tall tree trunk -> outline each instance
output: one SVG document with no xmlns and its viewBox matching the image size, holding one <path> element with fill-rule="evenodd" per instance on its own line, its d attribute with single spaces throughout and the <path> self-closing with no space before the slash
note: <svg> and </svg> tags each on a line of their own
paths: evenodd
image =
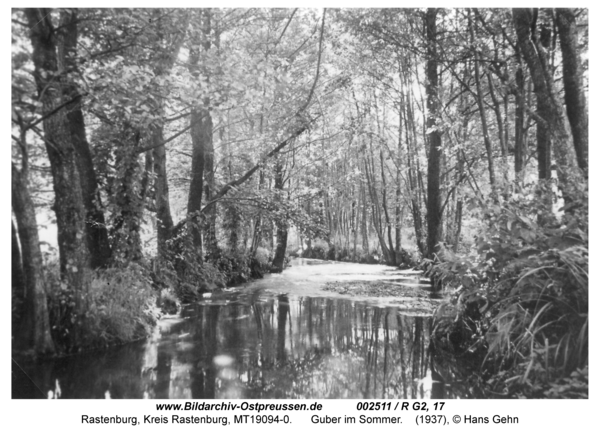
<svg viewBox="0 0 600 433">
<path fill-rule="evenodd" d="M 537 157 L 538 165 L 538 178 L 546 180 L 551 178 L 551 159 L 552 141 L 550 132 L 547 125 L 541 122 L 537 122 L 536 125 Z M 545 99 L 538 98 L 537 103 L 537 114 L 543 119 L 552 118 L 551 109 Z"/>
<path fill-rule="evenodd" d="M 368 155 L 365 159 L 365 172 L 367 180 L 367 183 L 371 199 L 371 205 L 373 226 L 376 232 L 385 262 L 390 264 L 391 260 L 390 252 L 386 243 L 382 227 L 381 226 L 381 213 L 379 207 L 379 202 L 375 182 L 375 169 L 372 154 L 370 159 Z"/>
<path fill-rule="evenodd" d="M 229 251 L 233 253 L 237 251 L 239 244 L 239 237 L 241 218 L 240 213 L 236 205 L 232 203 L 228 203 L 225 207 L 224 218 L 224 226 L 226 226 L 228 231 L 227 242 L 227 246 Z"/>
<path fill-rule="evenodd" d="M 22 254 L 17 232 L 14 222 L 11 220 L 11 283 L 11 304 L 13 331 L 13 337 L 15 334 L 16 327 L 23 315 L 24 301 L 26 292 L 25 285 L 25 276 L 23 268 Z"/>
<path fill-rule="evenodd" d="M 539 179 L 551 179 L 552 151 L 552 140 L 550 132 L 547 125 L 545 125 L 541 122 L 536 122 L 537 154 Z M 537 114 L 543 119 L 550 119 L 552 116 L 552 107 L 547 98 L 540 98 L 538 97 L 536 101 L 537 107 Z M 543 27 L 539 39 L 539 43 L 541 47 L 546 50 L 550 47 L 551 41 L 551 34 L 550 30 Z M 551 66 L 547 65 L 548 69 Z M 551 201 L 548 205 L 551 206 Z"/>
<path fill-rule="evenodd" d="M 576 164 L 575 150 L 572 144 L 570 135 L 565 126 L 562 104 L 558 100 L 555 89 L 551 70 L 549 66 L 547 49 L 542 43 L 544 37 L 538 37 L 536 29 L 533 10 L 515 8 L 513 12 L 513 21 L 517 35 L 517 43 L 530 71 L 538 105 L 544 108 L 543 112 L 537 114 L 540 119 L 536 119 L 538 123 L 545 123 L 546 128 L 551 137 L 557 161 L 559 183 L 563 185 L 568 183 L 569 179 L 576 183 L 580 182 L 581 175 Z"/>
<path fill-rule="evenodd" d="M 497 95 L 491 73 L 488 71 L 487 75 L 489 86 L 489 92 L 492 100 L 497 124 L 498 138 L 500 146 L 502 159 L 502 164 L 501 171 L 504 184 L 508 184 L 509 181 L 508 148 L 507 132 L 505 130 L 506 123 L 504 118 L 503 118 L 501 101 Z M 507 106 L 507 97 L 505 96 L 501 99 L 505 107 Z M 497 57 L 497 51 L 496 53 L 496 59 Z"/>
<path fill-rule="evenodd" d="M 141 235 L 142 222 L 145 205 L 141 185 L 143 181 L 143 174 L 144 168 L 140 162 L 139 151 L 141 136 L 140 130 L 125 122 L 120 132 L 121 142 L 115 151 L 115 163 L 118 177 L 113 180 L 114 200 L 117 210 L 114 216 L 114 221 L 112 229 L 113 249 L 112 264 L 116 266 L 125 266 L 133 261 L 140 261 L 143 257 Z"/>
<path fill-rule="evenodd" d="M 21 173 L 12 165 L 12 206 L 17 221 L 19 242 L 21 246 L 23 273 L 25 285 L 24 303 L 25 307 L 18 335 L 19 340 L 16 346 L 26 350 L 30 350 L 39 355 L 54 353 L 54 345 L 51 337 L 43 268 L 43 261 L 39 243 L 39 239 L 34 204 L 29 194 L 28 183 L 25 173 Z"/>
<path fill-rule="evenodd" d="M 191 181 L 189 190 L 187 211 L 189 219 L 189 229 L 192 235 L 193 244 L 197 252 L 202 255 L 202 232 L 201 234 L 202 221 L 200 213 L 202 204 L 205 160 L 205 144 L 210 138 L 208 131 L 212 134 L 212 119 L 208 116 L 204 116 L 206 110 L 201 110 L 194 108 L 191 115 L 191 121 L 193 125 L 191 129 L 192 144 L 193 148 L 192 155 Z"/>
<path fill-rule="evenodd" d="M 84 118 L 81 107 L 81 96 L 75 83 L 65 77 L 61 79 L 63 83 L 63 96 L 66 101 L 74 101 L 66 106 L 66 115 L 72 138 L 72 143 L 75 148 L 84 204 L 86 211 L 86 232 L 88 248 L 90 253 L 90 263 L 93 269 L 106 266 L 111 256 L 111 252 L 105 220 L 101 205 L 95 170 L 92 159 L 92 155 L 86 133 Z M 62 9 L 60 15 L 60 26 L 58 32 L 57 50 L 58 54 L 58 70 L 69 71 L 71 75 L 78 70 L 77 60 L 77 42 L 78 38 L 77 19 L 77 11 L 73 9 Z"/>
<path fill-rule="evenodd" d="M 276 224 L 277 242 L 274 256 L 272 264 L 272 272 L 282 272 L 284 268 L 285 255 L 287 246 L 288 228 L 287 218 L 284 216 L 276 219 L 275 224 Z M 274 187 L 278 202 L 283 200 L 284 174 L 284 170 L 281 158 L 277 159 L 275 167 L 275 178 Z"/>
<path fill-rule="evenodd" d="M 463 199 L 461 194 L 458 198 L 456 204 L 455 212 L 454 231 L 454 236 L 451 242 L 453 245 L 453 251 L 456 252 L 460 243 L 461 233 L 462 228 L 463 206 Z M 463 176 L 465 160 L 462 152 L 458 152 L 457 158 L 458 158 L 457 178 L 456 182 L 459 183 Z M 465 120 L 463 126 L 464 128 L 463 135 L 466 142 L 467 134 L 468 120 Z"/>
<path fill-rule="evenodd" d="M 192 149 L 192 170 L 187 211 L 189 219 L 189 228 L 192 234 L 193 245 L 198 253 L 202 256 L 202 229 L 204 222 L 201 217 L 202 196 L 204 192 L 204 173 L 206 165 L 206 151 L 212 147 L 212 132 L 213 126 L 212 119 L 209 109 L 210 101 L 207 97 L 203 99 L 203 107 L 193 107 L 191 115 L 192 129 L 191 127 Z M 210 11 L 201 9 L 202 34 L 200 40 L 194 41 L 194 45 L 190 50 L 190 71 L 195 78 L 199 78 L 200 45 L 207 52 L 210 48 Z"/>
<path fill-rule="evenodd" d="M 402 255 L 402 229 L 403 209 L 400 203 L 400 185 L 398 182 L 398 186 L 396 189 L 397 195 L 397 199 L 395 211 L 395 249 L 396 265 L 401 265 Z"/>
<path fill-rule="evenodd" d="M 256 218 L 253 234 L 253 238 L 251 247 L 251 251 L 254 256 L 259 246 L 262 239 L 262 228 L 263 224 L 262 219 L 262 209 L 259 209 Z M 260 195 L 264 188 L 265 178 L 263 169 L 261 169 L 259 174 L 259 178 L 258 191 Z M 310 202 L 309 202 L 308 214 L 310 218 Z"/>
<path fill-rule="evenodd" d="M 62 78 L 58 68 L 54 35 L 56 31 L 52 23 L 51 11 L 47 9 L 24 9 L 30 29 L 30 37 L 33 49 L 34 76 L 43 115 L 53 114 L 45 118 L 43 122 L 45 143 L 51 167 L 55 197 L 54 211 L 56 215 L 61 274 L 64 281 L 75 291 L 75 309 L 79 312 L 90 286 L 90 257 L 86 239 L 86 212 L 76 149 L 66 108 L 57 109 L 65 102 L 61 84 Z"/>
<path fill-rule="evenodd" d="M 406 127 L 405 130 L 405 135 L 407 146 L 407 154 L 408 178 L 410 201 L 410 207 L 413 219 L 413 224 L 415 231 L 415 236 L 418 249 L 422 256 L 426 257 L 426 247 L 423 237 L 423 226 L 421 210 L 418 189 L 419 191 L 418 183 L 413 160 L 413 153 L 416 153 L 416 146 L 411 146 L 411 141 L 416 140 L 414 121 L 410 107 L 410 93 L 406 94 L 408 100 L 405 105 L 406 109 L 404 119 Z M 407 89 L 406 84 L 403 88 Z"/>
<path fill-rule="evenodd" d="M 166 150 L 164 145 L 154 148 L 152 152 L 153 160 L 153 168 L 155 176 L 155 202 L 157 222 L 157 255 L 159 259 L 164 258 L 167 252 L 167 241 L 171 238 L 173 229 L 173 221 L 170 208 L 169 193 L 166 162 L 167 162 Z M 161 127 L 153 132 L 152 138 L 157 144 L 163 141 L 163 128 Z"/>
<path fill-rule="evenodd" d="M 563 61 L 563 75 L 565 99 L 568 119 L 570 124 L 579 168 L 587 172 L 588 164 L 588 117 L 585 93 L 583 83 L 583 69 L 578 50 L 578 34 L 575 14 L 573 9 L 566 9 L 560 8 L 556 10 L 558 30 L 560 37 L 560 43 Z"/>
<path fill-rule="evenodd" d="M 359 214 L 358 210 L 360 205 L 360 195 L 357 188 L 353 184 L 354 198 L 352 204 L 352 216 L 351 220 L 352 230 L 352 239 L 353 244 L 352 251 L 352 261 L 357 262 L 357 252 L 358 236 Z"/>
<path fill-rule="evenodd" d="M 204 170 L 205 180 L 205 199 L 207 203 L 211 201 L 213 196 L 215 182 L 214 169 L 214 149 L 212 135 L 211 139 L 207 141 L 205 151 L 205 166 Z M 207 211 L 205 226 L 205 238 L 206 244 L 205 246 L 209 254 L 216 252 L 218 246 L 217 243 L 216 230 L 217 206 L 213 204 Z"/>
<path fill-rule="evenodd" d="M 367 209 L 368 204 L 367 201 L 367 197 L 364 182 L 361 182 L 361 193 L 363 198 L 362 201 L 362 215 L 360 227 L 361 228 L 362 248 L 365 255 L 369 254 L 369 242 L 367 224 Z"/>
<path fill-rule="evenodd" d="M 525 81 L 521 55 L 517 46 L 517 57 L 518 61 L 517 68 L 515 75 L 516 86 L 515 101 L 515 173 L 517 180 L 522 178 L 521 173 L 524 167 L 526 149 L 525 146 L 525 130 L 524 126 L 525 118 Z"/>
<path fill-rule="evenodd" d="M 403 119 L 400 105 L 399 107 L 398 113 L 399 117 L 398 142 L 396 164 L 396 196 L 395 219 L 395 240 L 396 242 L 395 247 L 397 263 L 400 266 L 401 254 L 401 239 L 402 217 L 401 194 L 401 170 L 402 160 L 401 156 L 402 152 L 402 132 Z"/>
<path fill-rule="evenodd" d="M 155 175 L 154 190 L 155 209 L 157 220 L 157 256 L 160 260 L 167 255 L 167 242 L 173 235 L 173 221 L 170 206 L 167 170 L 167 157 L 165 145 L 155 147 L 152 151 L 153 169 Z M 181 29 L 178 33 L 173 34 L 167 30 L 163 29 L 163 21 L 160 16 L 162 12 L 157 8 L 154 12 L 156 17 L 157 33 L 157 46 L 164 47 L 159 54 L 154 66 L 155 76 L 161 78 L 169 75 L 182 46 L 190 18 L 190 14 L 182 10 L 177 18 Z M 154 126 L 151 136 L 152 143 L 156 146 L 164 141 L 164 126 L 162 122 Z M 155 108 L 159 116 L 164 116 L 164 100 L 160 99 Z"/>
<path fill-rule="evenodd" d="M 429 133 L 429 146 L 427 188 L 427 220 L 428 226 L 427 249 L 427 256 L 432 259 L 438 248 L 438 244 L 442 237 L 442 225 L 440 185 L 440 163 L 442 142 L 441 137 L 441 131 L 435 126 L 439 116 L 439 110 L 440 104 L 438 90 L 438 83 L 437 34 L 437 28 L 436 23 L 437 9 L 429 8 L 426 13 L 425 20 L 427 35 L 427 83 L 426 87 L 428 115 L 427 120 L 427 125 Z"/>
<path fill-rule="evenodd" d="M 492 77 L 492 75 L 488 70 L 487 76 L 490 96 L 492 100 L 494 111 L 496 118 L 497 129 L 501 152 L 503 159 L 506 159 L 508 151 L 507 148 L 507 143 L 505 142 L 504 123 L 500 101 L 496 93 L 496 92 Z"/>
<path fill-rule="evenodd" d="M 211 129 L 210 138 L 206 141 L 205 148 L 205 165 L 204 170 L 205 182 L 204 186 L 205 190 L 205 198 L 207 203 L 211 201 L 213 197 L 215 188 L 214 149 L 212 131 Z M 206 210 L 207 215 L 204 224 L 205 247 L 210 255 L 216 253 L 218 247 L 217 243 L 216 232 L 217 206 L 215 205 Z M 203 10 L 204 17 L 202 29 L 204 38 L 203 45 L 206 52 L 211 48 L 211 41 L 212 23 L 213 17 L 211 9 Z M 215 39 L 214 45 L 218 47 L 220 38 L 218 30 L 218 26 L 216 26 Z M 205 67 L 205 75 L 210 81 L 210 75 Z M 205 106 L 209 106 L 209 102 L 208 97 L 205 101 Z M 222 138 L 225 130 L 221 128 L 220 133 Z M 207 112 L 207 116 L 211 116 L 211 112 Z M 232 180 L 231 172 L 229 180 Z"/>
<path fill-rule="evenodd" d="M 227 244 L 229 251 L 233 253 L 237 251 L 241 219 L 240 211 L 234 202 L 229 202 L 223 205 L 224 211 L 223 226 L 226 232 Z M 233 160 L 234 156 L 228 143 L 224 147 L 224 157 L 226 166 L 225 175 L 228 182 L 234 179 L 233 164 Z M 216 204 L 208 209 L 204 212 L 211 219 L 216 219 Z M 216 238 L 212 239 L 206 235 L 212 235 L 205 232 L 205 239 L 209 242 L 213 242 L 212 248 L 208 249 L 213 253 L 217 251 Z M 211 222 L 209 222 L 203 227 L 210 230 Z"/>
<path fill-rule="evenodd" d="M 389 214 L 387 202 L 387 185 L 384 167 L 383 151 L 380 149 L 381 176 L 382 180 L 382 205 L 384 212 L 385 220 L 387 229 L 388 243 L 389 243 L 388 252 L 389 265 L 396 265 L 397 263 L 395 253 L 394 244 L 392 238 L 392 226 Z"/>
<path fill-rule="evenodd" d="M 471 12 L 469 9 L 469 30 L 474 52 L 474 61 L 473 61 L 477 94 L 476 95 L 476 101 L 480 115 L 483 138 L 488 160 L 488 168 L 492 195 L 495 196 L 496 181 L 494 160 L 493 155 L 492 143 L 490 138 L 485 107 L 483 99 L 483 92 L 481 84 L 481 76 L 479 64 L 479 55 L 476 47 L 475 46 L 475 38 L 472 19 L 471 16 Z"/>
</svg>

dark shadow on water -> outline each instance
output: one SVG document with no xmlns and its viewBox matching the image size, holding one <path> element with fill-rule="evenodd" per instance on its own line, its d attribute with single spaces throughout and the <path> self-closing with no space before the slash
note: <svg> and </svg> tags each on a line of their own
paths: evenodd
<svg viewBox="0 0 600 433">
<path fill-rule="evenodd" d="M 99 353 L 75 356 L 44 363 L 25 366 L 23 371 L 13 366 L 13 398 L 45 398 L 49 395 L 61 398 L 409 398 L 453 398 L 452 393 L 436 380 L 441 376 L 432 370 L 428 349 L 431 318 L 405 316 L 393 308 L 376 307 L 346 299 L 296 297 L 246 292 L 242 294 L 231 294 L 223 305 L 213 305 L 211 301 L 189 306 L 182 313 L 182 318 L 162 321 L 154 336 L 143 343 L 129 345 Z"/>
</svg>

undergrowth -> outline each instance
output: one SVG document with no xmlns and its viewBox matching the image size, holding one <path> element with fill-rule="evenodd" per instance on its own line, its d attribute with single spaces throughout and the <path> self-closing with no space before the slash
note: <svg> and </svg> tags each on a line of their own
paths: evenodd
<svg viewBox="0 0 600 433">
<path fill-rule="evenodd" d="M 437 262 L 430 268 L 429 275 L 454 291 L 451 299 L 436 312 L 433 339 L 436 350 L 451 352 L 455 355 L 479 360 L 481 368 L 478 373 L 483 387 L 496 395 L 511 397 L 587 397 L 588 353 L 588 204 L 587 187 L 569 185 L 563 192 L 570 199 L 564 207 L 564 214 L 554 214 L 548 211 L 548 196 L 552 191 L 551 184 L 540 187 L 523 189 L 498 203 L 491 200 L 483 203 L 481 216 L 485 223 L 477 239 L 476 250 L 463 254 L 457 254 L 443 248 Z"/>
<path fill-rule="evenodd" d="M 51 331 L 55 342 L 63 353 L 99 348 L 133 341 L 145 337 L 155 324 L 159 313 L 156 307 L 156 294 L 144 268 L 136 264 L 130 264 L 126 267 L 100 270 L 93 273 L 89 293 L 74 293 L 69 286 L 58 279 L 56 271 L 48 287 L 48 300 Z"/>
</svg>

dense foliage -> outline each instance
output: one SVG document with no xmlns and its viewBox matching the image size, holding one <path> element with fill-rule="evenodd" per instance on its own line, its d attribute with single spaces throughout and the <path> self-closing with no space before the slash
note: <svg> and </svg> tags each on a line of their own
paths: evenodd
<svg viewBox="0 0 600 433">
<path fill-rule="evenodd" d="M 484 367 L 480 385 L 498 395 L 537 397 L 577 397 L 587 395 L 588 335 L 589 320 L 588 313 L 588 209 L 587 190 L 578 185 L 569 184 L 571 200 L 559 218 L 547 214 L 543 197 L 552 190 L 552 185 L 541 185 L 521 189 L 499 205 L 488 200 L 478 208 L 487 224 L 477 237 L 472 254 L 457 254 L 444 250 L 443 261 L 431 267 L 430 273 L 454 289 L 452 298 L 438 311 L 435 332 L 439 347 L 459 355 L 481 356 Z"/>
<path fill-rule="evenodd" d="M 438 313 L 437 348 L 461 355 L 472 353 L 486 388 L 502 395 L 545 395 L 581 395 L 587 372 L 588 280 L 587 147 L 587 9 L 164 9 L 13 9 L 12 14 L 12 181 L 13 332 L 15 352 L 43 355 L 125 342 L 144 336 L 160 311 L 168 314 L 212 291 L 285 269 L 290 256 L 422 267 L 437 287 L 455 291 Z"/>
</svg>

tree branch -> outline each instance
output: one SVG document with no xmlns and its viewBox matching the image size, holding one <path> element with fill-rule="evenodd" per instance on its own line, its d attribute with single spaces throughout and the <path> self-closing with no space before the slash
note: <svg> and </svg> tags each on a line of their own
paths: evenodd
<svg viewBox="0 0 600 433">
<path fill-rule="evenodd" d="M 56 113 L 61 109 L 66 106 L 74 102 L 78 99 L 82 97 L 84 95 L 78 94 L 71 99 L 61 104 L 48 113 L 43 116 L 32 123 L 25 125 L 25 130 L 31 129 L 32 128 L 41 122 L 50 117 Z"/>
<path fill-rule="evenodd" d="M 137 150 L 137 153 L 140 154 L 145 152 L 149 150 L 160 147 L 172 141 L 180 136 L 189 130 L 194 126 L 195 122 L 190 122 L 190 125 L 168 138 L 159 143 L 155 143 L 142 147 Z M 204 118 L 203 116 L 202 118 L 198 120 L 200 120 Z"/>
<path fill-rule="evenodd" d="M 308 107 L 312 99 L 320 74 L 325 18 L 325 11 L 324 9 L 321 25 L 321 31 L 319 47 L 316 74 L 308 97 L 306 101 L 296 113 L 295 117 L 300 119 L 301 122 L 296 131 L 265 155 L 259 162 L 240 177 L 228 183 L 219 190 L 213 197 L 201 210 L 202 214 L 206 213 L 214 204 L 220 200 L 232 190 L 247 181 L 258 169 L 262 167 L 267 160 L 277 154 L 290 143 L 306 131 L 309 127 L 319 116 L 309 120 L 304 119 L 300 116 Z M 173 230 L 173 234 L 177 234 L 187 220 L 187 216 L 175 226 Z"/>
<path fill-rule="evenodd" d="M 295 8 L 292 12 L 282 32 L 277 41 L 276 41 L 274 46 L 273 49 L 277 46 L 283 37 L 294 16 L 297 11 L 297 8 Z"/>
<path fill-rule="evenodd" d="M 326 9 L 324 9 L 323 12 L 321 27 L 318 55 L 317 65 L 315 78 L 312 85 L 309 95 L 304 105 L 300 108 L 296 114 L 297 116 L 301 114 L 309 105 L 311 101 L 319 78 L 320 72 L 321 61 L 322 53 L 322 48 L 324 33 L 325 17 L 326 13 Z"/>
</svg>

